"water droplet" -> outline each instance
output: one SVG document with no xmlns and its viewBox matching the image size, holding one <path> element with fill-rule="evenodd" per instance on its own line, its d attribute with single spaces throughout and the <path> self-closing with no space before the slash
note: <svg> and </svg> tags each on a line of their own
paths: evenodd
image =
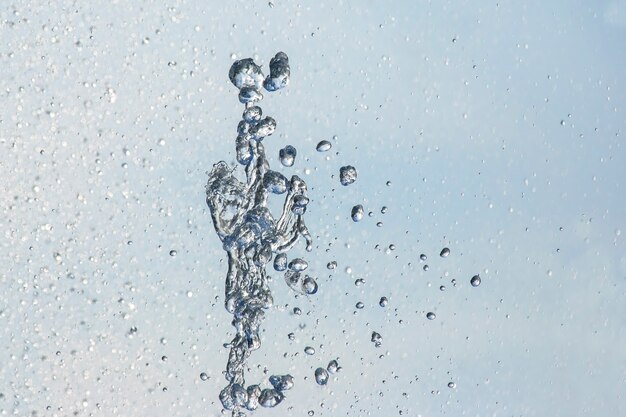
<svg viewBox="0 0 626 417">
<path fill-rule="evenodd" d="M 421 254 L 420 257 L 420 261 L 425 261 L 427 260 L 427 256 L 425 254 Z"/>
<path fill-rule="evenodd" d="M 380 307 L 386 307 L 388 303 L 388 301 L 387 297 L 384 297 L 384 296 L 380 298 L 379 303 Z"/>
<path fill-rule="evenodd" d="M 264 76 L 260 67 L 250 58 L 235 61 L 232 65 L 229 71 L 229 79 L 238 89 L 247 88 L 252 88 L 259 90 L 263 82 Z"/>
<path fill-rule="evenodd" d="M 357 302 L 355 306 L 356 306 L 357 309 L 363 309 L 364 307 L 364 303 L 359 301 L 360 302 Z"/>
<path fill-rule="evenodd" d="M 340 168 L 340 181 L 341 185 L 346 186 L 351 184 L 355 182 L 357 178 L 357 172 L 355 167 L 348 165 Z"/>
<path fill-rule="evenodd" d="M 473 287 L 478 287 L 481 283 L 481 279 L 479 275 L 475 275 L 471 278 L 470 282 Z"/>
<path fill-rule="evenodd" d="M 279 158 L 282 165 L 286 167 L 290 167 L 293 166 L 297 152 L 295 148 L 291 145 L 287 145 L 279 151 Z"/>
<path fill-rule="evenodd" d="M 175 250 L 170 250 L 169 253 L 170 256 L 175 257 L 177 255 L 177 251 Z"/>
<path fill-rule="evenodd" d="M 288 374 L 286 375 L 274 375 L 270 376 L 269 381 L 272 386 L 278 391 L 283 391 L 291 389 L 294 385 L 294 377 Z"/>
<path fill-rule="evenodd" d="M 269 408 L 274 407 L 284 400 L 284 395 L 278 391 L 274 389 L 263 389 L 259 397 L 259 403 L 261 406 Z"/>
<path fill-rule="evenodd" d="M 321 367 L 318 367 L 315 371 L 315 379 L 318 385 L 325 385 L 327 384 L 329 379 L 329 375 L 327 370 Z"/>
<path fill-rule="evenodd" d="M 450 249 L 446 247 L 442 249 L 440 253 L 440 257 L 447 257 L 450 253 Z"/>
<path fill-rule="evenodd" d="M 338 372 L 339 368 L 338 362 L 336 360 L 332 360 L 328 363 L 327 367 L 327 371 L 332 374 Z"/>
<path fill-rule="evenodd" d="M 380 347 L 382 343 L 382 337 L 379 333 L 374 331 L 371 335 L 371 342 L 373 342 L 374 343 L 376 347 Z"/>
<path fill-rule="evenodd" d="M 281 271 L 285 271 L 287 268 L 287 257 L 286 253 L 280 253 L 275 256 L 273 266 L 275 270 L 281 272 Z"/>
<path fill-rule="evenodd" d="M 436 317 L 435 313 L 431 312 L 428 312 L 426 315 L 427 319 L 430 320 L 434 320 Z"/>
<path fill-rule="evenodd" d="M 426 264 L 423 266 L 423 270 L 425 271 L 428 271 L 429 270 L 429 266 L 430 265 Z"/>
<path fill-rule="evenodd" d="M 263 83 L 266 90 L 272 92 L 285 87 L 289 84 L 290 78 L 290 70 L 288 56 L 283 52 L 278 52 L 270 61 L 269 68 L 270 66 L 270 74 Z"/>
<path fill-rule="evenodd" d="M 451 381 L 451 382 L 448 383 L 448 387 L 452 389 L 456 388 L 456 383 Z"/>
<path fill-rule="evenodd" d="M 314 355 L 315 353 L 315 349 L 313 347 L 309 346 L 308 346 L 304 348 L 304 352 L 308 355 Z"/>
<path fill-rule="evenodd" d="M 262 111 L 261 107 L 257 106 L 252 106 L 247 108 L 246 108 L 242 116 L 245 122 L 250 124 L 254 124 L 260 121 L 262 116 Z"/>
<path fill-rule="evenodd" d="M 356 279 L 354 283 L 356 287 L 357 286 L 363 286 L 361 285 L 365 284 L 365 280 L 363 278 L 360 278 Z"/>
<path fill-rule="evenodd" d="M 322 140 L 317 144 L 316 149 L 319 152 L 325 152 L 331 149 L 332 147 L 332 143 L 326 140 Z"/>
<path fill-rule="evenodd" d="M 287 191 L 289 182 L 285 176 L 278 172 L 270 170 L 268 170 L 265 174 L 263 178 L 263 187 L 268 191 L 274 194 L 282 194 Z"/>
<path fill-rule="evenodd" d="M 318 285 L 317 283 L 312 277 L 306 276 L 304 280 L 303 279 L 302 287 L 303 291 L 308 295 L 313 295 L 317 293 L 318 289 Z"/>
<path fill-rule="evenodd" d="M 200 375 L 200 379 L 203 381 L 205 381 L 209 379 L 209 376 L 204 372 L 203 371 Z"/>
<path fill-rule="evenodd" d="M 308 263 L 304 260 L 300 258 L 296 258 L 289 262 L 288 267 L 290 269 L 294 271 L 303 271 L 307 269 L 308 267 Z"/>
<path fill-rule="evenodd" d="M 327 269 L 332 270 L 333 270 L 337 267 L 337 263 L 336 261 L 332 261 L 327 264 Z"/>
<path fill-rule="evenodd" d="M 359 204 L 354 206 L 351 211 L 351 217 L 354 222 L 357 222 L 361 221 L 364 216 L 364 210 L 363 206 Z"/>
</svg>

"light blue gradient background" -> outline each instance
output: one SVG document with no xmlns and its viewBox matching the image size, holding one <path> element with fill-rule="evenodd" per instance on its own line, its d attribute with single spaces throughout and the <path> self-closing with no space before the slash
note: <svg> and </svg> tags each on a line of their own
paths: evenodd
<svg viewBox="0 0 626 417">
<path fill-rule="evenodd" d="M 231 317 L 223 308 L 224 256 L 204 202 L 206 173 L 217 160 L 234 161 L 235 128 L 243 110 L 226 75 L 233 59 L 252 56 L 267 69 L 268 60 L 280 49 L 290 56 L 292 79 L 288 89 L 264 96 L 263 111 L 278 121 L 277 133 L 265 141 L 272 167 L 279 170 L 278 149 L 289 143 L 299 149 L 295 167 L 281 172 L 301 175 L 309 185 L 311 201 L 307 217 L 317 248 L 307 255 L 301 245 L 289 254 L 305 256 L 321 290 L 311 299 L 295 298 L 277 274 L 272 284 L 277 307 L 267 313 L 262 349 L 251 356 L 248 383 L 268 381 L 263 372 L 293 374 L 297 385 L 279 408 L 254 412 L 255 416 L 356 416 L 626 416 L 626 243 L 626 153 L 622 142 L 626 123 L 626 1 L 413 1 L 291 2 L 276 0 L 271 8 L 266 1 L 14 1 L 0 5 L 0 135 L 2 191 L 0 291 L 0 416 L 219 416 L 218 396 L 228 352 L 221 344 L 232 338 Z M 343 368 L 324 388 L 314 384 L 312 371 L 336 357 Z M 359 178 L 350 188 L 338 185 L 338 168 L 348 163 L 357 167 Z M 358 202 L 374 214 L 355 225 L 349 218 L 350 208 Z M 314 145 L 323 138 L 333 142 L 332 152 L 317 154 Z M 369 340 L 372 330 L 383 334 L 383 345 L 376 349 Z M 472 289 L 468 279 L 480 272 L 483 285 Z M 419 253 L 428 254 L 429 271 L 423 271 Z M 437 256 L 445 245 L 452 250 L 448 259 Z M 340 264 L 333 274 L 325 266 L 332 259 Z M 314 357 L 302 353 L 307 345 L 317 348 Z M 390 298 L 387 308 L 377 306 L 382 295 Z M 427 311 L 437 312 L 434 322 L 424 318 Z M 290 313 L 295 305 L 303 309 L 302 317 Z M 355 287 L 355 278 L 365 278 L 365 286 Z"/>
</svg>

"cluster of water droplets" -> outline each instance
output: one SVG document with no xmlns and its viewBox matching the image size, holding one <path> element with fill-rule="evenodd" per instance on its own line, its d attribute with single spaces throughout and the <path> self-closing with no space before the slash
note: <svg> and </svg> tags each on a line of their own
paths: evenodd
<svg viewBox="0 0 626 417">
<path fill-rule="evenodd" d="M 272 93 L 288 85 L 290 74 L 289 61 L 286 53 L 280 52 L 270 62 L 270 74 L 265 78 L 261 69 L 251 58 L 235 61 L 229 72 L 230 81 L 239 89 L 239 101 L 246 106 L 237 129 L 237 137 L 235 141 L 237 161 L 244 166 L 245 182 L 240 181 L 234 174 L 235 169 L 222 161 L 215 164 L 211 170 L 206 188 L 206 196 L 215 229 L 228 256 L 228 269 L 225 288 L 225 307 L 234 317 L 232 324 L 236 330 L 236 335 L 229 344 L 230 351 L 225 374 L 228 384 L 219 395 L 222 405 L 236 417 L 245 415 L 243 410 L 255 410 L 258 406 L 273 407 L 283 401 L 286 391 L 294 386 L 294 378 L 290 375 L 272 375 L 269 379 L 272 388 L 261 389 L 259 385 L 245 385 L 244 369 L 251 352 L 261 347 L 259 329 L 266 310 L 272 306 L 273 300 L 268 284 L 266 265 L 274 258 L 273 265 L 276 271 L 282 271 L 289 287 L 301 294 L 316 294 L 318 286 L 314 278 L 303 274 L 309 264 L 299 257 L 288 262 L 286 253 L 301 238 L 305 239 L 307 252 L 312 250 L 312 239 L 303 219 L 309 201 L 305 182 L 295 174 L 289 179 L 279 172 L 271 170 L 265 154 L 263 140 L 274 133 L 277 121 L 268 116 L 264 117 L 258 102 L 263 99 L 262 88 Z M 274 217 L 267 206 L 269 194 L 285 195 L 282 211 L 278 217 Z M 286 167 L 294 164 L 296 149 L 288 145 L 280 151 L 280 162 Z"/>
</svg>

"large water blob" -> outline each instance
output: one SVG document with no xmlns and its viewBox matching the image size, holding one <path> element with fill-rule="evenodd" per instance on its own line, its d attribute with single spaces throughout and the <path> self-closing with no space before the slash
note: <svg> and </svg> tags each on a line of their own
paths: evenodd
<svg viewBox="0 0 626 417">
<path fill-rule="evenodd" d="M 237 417 L 244 416 L 243 410 L 254 410 L 259 406 L 274 407 L 285 399 L 284 392 L 293 386 L 294 382 L 292 375 L 273 375 L 268 379 L 273 388 L 261 389 L 259 385 L 246 385 L 244 371 L 249 355 L 261 345 L 259 330 L 266 310 L 272 306 L 273 300 L 268 284 L 266 265 L 274 258 L 274 270 L 285 271 L 285 281 L 296 293 L 310 295 L 317 293 L 318 285 L 314 278 L 300 273 L 307 268 L 307 262 L 299 257 L 288 263 L 286 254 L 301 238 L 305 239 L 307 252 L 312 250 L 312 239 L 303 217 L 309 202 L 306 183 L 295 174 L 289 179 L 278 172 L 270 170 L 262 140 L 274 133 L 277 121 L 270 117 L 262 118 L 263 113 L 257 102 L 262 101 L 261 86 L 271 93 L 288 85 L 290 73 L 288 56 L 280 51 L 270 62 L 270 75 L 264 79 L 261 68 L 250 58 L 235 61 L 229 72 L 230 81 L 239 89 L 239 100 L 246 106 L 238 126 L 235 144 L 237 161 L 244 166 L 245 182 L 240 181 L 235 175 L 235 170 L 223 161 L 216 163 L 210 173 L 206 188 L 206 200 L 210 210 L 214 226 L 228 256 L 228 268 L 225 287 L 225 308 L 234 316 L 232 324 L 237 331 L 230 344 L 230 351 L 225 373 L 228 384 L 219 395 L 223 407 Z M 266 205 L 269 194 L 284 194 L 283 208 L 279 216 L 275 217 Z M 292 166 L 296 148 L 288 146 L 288 165 L 282 160 L 283 165 Z"/>
</svg>

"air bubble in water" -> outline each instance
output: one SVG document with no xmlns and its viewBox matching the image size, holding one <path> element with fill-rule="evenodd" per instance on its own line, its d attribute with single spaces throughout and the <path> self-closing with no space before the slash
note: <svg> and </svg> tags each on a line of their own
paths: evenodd
<svg viewBox="0 0 626 417">
<path fill-rule="evenodd" d="M 351 217 L 354 222 L 359 222 L 364 216 L 364 210 L 363 206 L 359 204 L 354 206 L 351 211 Z"/>
<path fill-rule="evenodd" d="M 355 182 L 357 178 L 357 173 L 356 168 L 350 165 L 348 165 L 340 168 L 340 183 L 344 186 L 350 185 L 351 184 Z"/>
<path fill-rule="evenodd" d="M 356 306 L 357 309 L 363 309 L 364 307 L 364 303 L 359 301 L 360 302 L 357 302 L 355 306 Z"/>
<path fill-rule="evenodd" d="M 428 312 L 426 315 L 427 319 L 429 320 L 433 320 L 437 317 L 436 316 L 434 312 Z"/>
<path fill-rule="evenodd" d="M 478 287 L 481 283 L 481 279 L 479 275 L 475 275 L 471 278 L 470 282 L 473 287 Z"/>
<path fill-rule="evenodd" d="M 332 143 L 326 140 L 322 140 L 317 144 L 316 149 L 319 152 L 325 152 L 331 149 L 332 147 Z"/>
<path fill-rule="evenodd" d="M 450 249 L 446 247 L 442 249 L 440 253 L 440 257 L 447 257 L 450 253 Z"/>
<path fill-rule="evenodd" d="M 420 257 L 420 261 L 425 261 L 427 260 L 427 256 L 425 254 L 421 254 Z"/>
<path fill-rule="evenodd" d="M 448 385 L 448 387 L 452 389 L 456 388 L 456 383 L 454 382 L 449 382 Z"/>
<path fill-rule="evenodd" d="M 293 166 L 297 152 L 295 148 L 291 145 L 287 145 L 279 151 L 279 158 L 282 165 L 286 167 L 290 167 Z"/>
<path fill-rule="evenodd" d="M 388 301 L 387 297 L 384 297 L 384 296 L 380 298 L 379 303 L 380 307 L 386 307 L 388 303 Z"/>
<path fill-rule="evenodd" d="M 308 355 L 314 355 L 315 353 L 315 348 L 311 347 L 312 346 L 307 346 L 306 348 L 305 346 L 304 352 Z"/>
<path fill-rule="evenodd" d="M 336 261 L 332 261 L 327 264 L 327 269 L 332 270 L 333 270 L 337 267 L 337 263 Z"/>
<path fill-rule="evenodd" d="M 315 371 L 315 379 L 318 385 L 326 385 L 329 379 L 329 375 L 326 369 L 322 368 L 323 367 L 318 367 Z"/>
<path fill-rule="evenodd" d="M 200 375 L 200 379 L 203 381 L 205 381 L 209 379 L 208 375 L 204 372 L 203 371 Z"/>
<path fill-rule="evenodd" d="M 170 256 L 175 257 L 177 255 L 177 251 L 175 250 L 170 250 L 169 253 Z"/>
</svg>

